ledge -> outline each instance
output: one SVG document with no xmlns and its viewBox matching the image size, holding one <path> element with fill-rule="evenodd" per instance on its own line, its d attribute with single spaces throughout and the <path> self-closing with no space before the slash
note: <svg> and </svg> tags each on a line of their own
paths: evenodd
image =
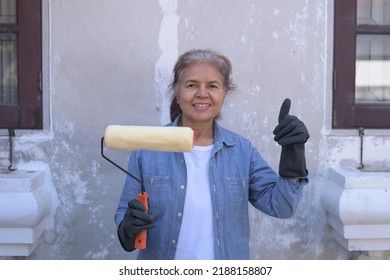
<svg viewBox="0 0 390 280">
<path fill-rule="evenodd" d="M 390 172 L 367 172 L 339 167 L 333 167 L 328 169 L 326 185 L 321 195 L 322 202 L 327 212 L 328 220 L 328 224 L 332 227 L 334 238 L 349 251 L 357 251 L 390 250 Z"/>
<path fill-rule="evenodd" d="M 56 196 L 56 192 L 50 181 L 45 176 L 45 171 L 32 171 L 19 170 L 6 174 L 0 174 L 0 256 L 29 256 L 43 238 L 43 233 L 52 227 L 53 214 L 57 205 L 53 203 Z"/>
</svg>

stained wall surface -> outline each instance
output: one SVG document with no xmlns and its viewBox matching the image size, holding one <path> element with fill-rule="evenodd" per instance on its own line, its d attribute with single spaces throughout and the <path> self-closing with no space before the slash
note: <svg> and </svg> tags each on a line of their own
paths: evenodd
<svg viewBox="0 0 390 280">
<path fill-rule="evenodd" d="M 107 125 L 113 124 L 136 125 L 162 125 L 169 121 L 169 98 L 167 90 L 173 66 L 179 54 L 191 48 L 210 48 L 219 50 L 231 59 L 233 66 L 233 77 L 238 89 L 227 98 L 220 123 L 250 139 L 270 165 L 277 170 L 281 148 L 274 142 L 272 132 L 276 124 L 280 106 L 286 96 L 292 100 L 291 114 L 295 114 L 305 122 L 311 136 L 306 145 L 306 153 L 310 182 L 295 216 L 287 221 L 269 217 L 251 208 L 251 258 L 256 259 L 346 259 L 354 257 L 333 239 L 326 221 L 326 213 L 321 204 L 321 193 L 326 187 L 326 168 L 335 165 L 357 165 L 359 160 L 359 139 L 356 131 L 335 131 L 331 129 L 331 94 L 333 1 L 319 0 L 274 1 L 200 0 L 179 1 L 175 0 L 66 0 L 43 0 L 43 61 L 45 128 L 41 131 L 15 131 L 14 162 L 19 169 L 49 169 L 58 194 L 59 204 L 55 217 L 55 230 L 27 259 L 133 259 L 136 253 L 124 253 L 118 242 L 113 218 L 125 177 L 123 173 L 100 157 L 100 140 Z M 367 154 L 364 159 L 372 164 L 385 161 L 386 148 L 389 144 L 388 131 L 378 131 L 366 136 Z M 6 167 L 8 158 L 7 137 L 0 137 L 0 163 Z M 123 167 L 127 164 L 129 152 L 109 151 L 110 157 Z"/>
</svg>

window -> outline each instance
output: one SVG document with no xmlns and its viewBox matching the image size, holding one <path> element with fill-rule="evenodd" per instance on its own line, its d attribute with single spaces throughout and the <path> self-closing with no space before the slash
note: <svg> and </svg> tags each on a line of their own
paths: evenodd
<svg viewBox="0 0 390 280">
<path fill-rule="evenodd" d="M 0 3 L 0 128 L 13 129 L 41 129 L 43 125 L 42 108 L 41 79 L 41 53 L 42 47 L 41 36 L 41 0 L 1 0 Z"/>
<path fill-rule="evenodd" d="M 333 128 L 390 128 L 390 0 L 344 0 L 340 1 L 334 0 L 335 11 L 334 26 L 334 56 L 333 89 Z"/>
</svg>

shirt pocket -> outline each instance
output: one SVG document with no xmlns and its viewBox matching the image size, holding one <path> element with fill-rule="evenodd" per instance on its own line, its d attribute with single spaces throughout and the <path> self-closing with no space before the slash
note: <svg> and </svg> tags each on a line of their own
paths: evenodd
<svg viewBox="0 0 390 280">
<path fill-rule="evenodd" d="M 233 217 L 238 218 L 248 218 L 248 197 L 249 179 L 245 177 L 240 178 L 232 177 L 227 177 L 228 202 L 228 206 L 231 213 Z"/>
<path fill-rule="evenodd" d="M 171 181 L 169 176 L 151 176 L 143 175 L 143 179 L 145 190 L 148 194 L 149 208 L 149 213 L 153 215 L 154 217 L 161 216 L 164 212 L 166 206 L 167 198 L 167 193 L 170 185 L 170 181 Z"/>
</svg>

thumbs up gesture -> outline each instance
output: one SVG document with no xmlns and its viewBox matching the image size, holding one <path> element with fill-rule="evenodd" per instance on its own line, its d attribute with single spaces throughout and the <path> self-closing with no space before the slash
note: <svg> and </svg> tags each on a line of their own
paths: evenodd
<svg viewBox="0 0 390 280">
<path fill-rule="evenodd" d="M 273 132 L 275 141 L 282 146 L 281 158 L 279 165 L 279 175 L 288 178 L 299 178 L 306 177 L 308 173 L 306 168 L 305 153 L 304 145 L 310 136 L 304 123 L 295 116 L 289 114 L 291 103 L 290 99 L 286 98 L 281 107 L 278 120 L 279 124 L 275 128 Z"/>
<path fill-rule="evenodd" d="M 304 144 L 307 140 L 309 138 L 309 134 L 306 127 L 302 121 L 295 116 L 289 114 L 290 109 L 291 105 L 291 99 L 286 98 L 283 103 L 281 107 L 278 119 L 279 123 L 274 129 L 273 134 L 275 135 L 274 139 L 279 144 L 283 146 L 293 144 Z"/>
</svg>

